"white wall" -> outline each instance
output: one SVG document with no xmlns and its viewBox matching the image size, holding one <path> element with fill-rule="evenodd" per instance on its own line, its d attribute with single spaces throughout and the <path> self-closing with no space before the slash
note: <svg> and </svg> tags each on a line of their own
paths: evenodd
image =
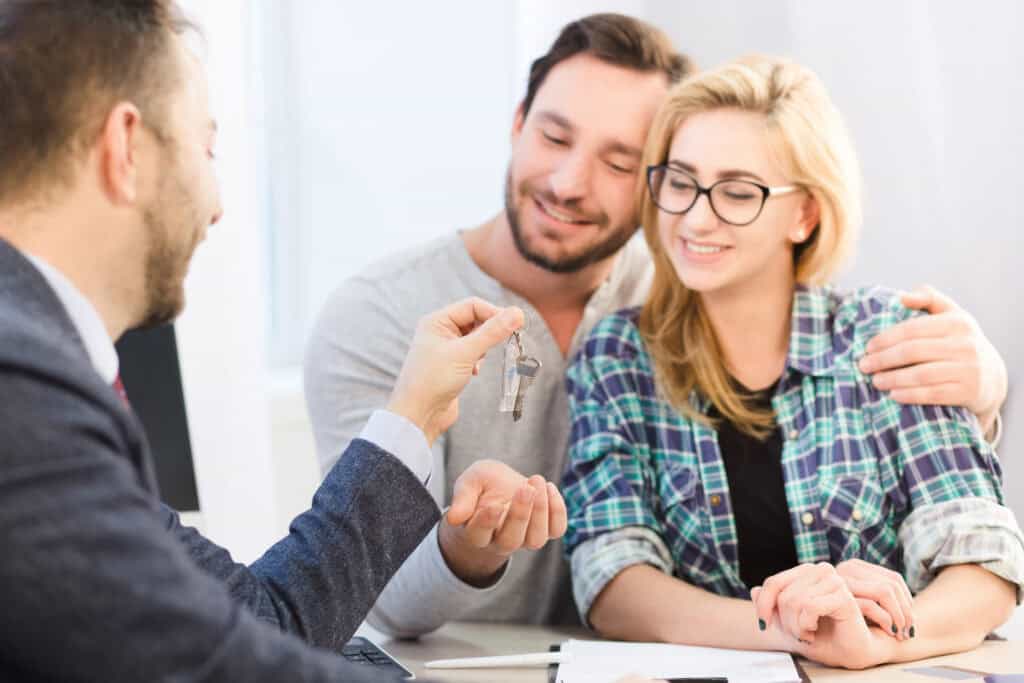
<svg viewBox="0 0 1024 683">
<path fill-rule="evenodd" d="M 328 293 L 345 277 L 398 248 L 484 221 L 501 205 L 506 145 L 515 107 L 510 95 L 514 38 L 513 4 L 452 0 L 418 3 L 308 1 L 297 3 L 256 0 L 263 16 L 262 49 L 265 62 L 268 149 L 274 169 L 265 190 L 271 219 L 273 293 L 271 347 L 276 366 L 297 366 L 306 336 Z"/>
<path fill-rule="evenodd" d="M 205 61 L 208 67 L 213 114 L 220 122 L 218 170 L 226 215 L 209 233 L 208 241 L 199 247 L 186 283 L 187 307 L 177 326 L 183 378 L 201 510 L 200 525 L 211 538 L 227 546 L 241 562 L 254 560 L 274 539 L 278 526 L 270 442 L 270 417 L 264 370 L 267 366 L 264 326 L 266 315 L 266 273 L 256 204 L 252 199 L 255 193 L 257 155 L 251 142 L 260 137 L 248 89 L 248 3 L 243 0 L 219 0 L 215 3 L 192 0 L 182 3 L 203 26 L 206 37 Z"/>
</svg>

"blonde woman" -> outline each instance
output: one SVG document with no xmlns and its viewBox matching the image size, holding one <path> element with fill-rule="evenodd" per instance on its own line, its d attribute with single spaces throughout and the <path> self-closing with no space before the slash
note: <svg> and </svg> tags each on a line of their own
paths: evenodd
<svg viewBox="0 0 1024 683">
<path fill-rule="evenodd" d="M 912 315 L 892 292 L 876 288 L 841 294 L 827 286 L 852 250 L 861 213 L 857 159 L 841 119 L 814 73 L 785 60 L 758 56 L 695 76 L 674 87 L 655 120 L 643 155 L 648 170 L 641 209 L 645 235 L 656 264 L 655 284 L 644 306 L 608 317 L 594 328 L 569 371 L 573 428 L 564 491 L 570 518 L 567 542 L 580 614 L 603 635 L 616 638 L 793 651 L 826 664 L 857 668 L 969 649 L 1010 616 L 1024 581 L 1024 541 L 1012 512 L 1003 505 L 1000 465 L 973 415 L 957 407 L 900 405 L 870 383 L 857 366 L 871 336 Z"/>
</svg>

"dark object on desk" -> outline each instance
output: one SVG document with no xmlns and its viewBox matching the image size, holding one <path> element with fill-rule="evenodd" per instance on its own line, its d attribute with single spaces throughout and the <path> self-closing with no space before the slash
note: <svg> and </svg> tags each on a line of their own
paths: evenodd
<svg viewBox="0 0 1024 683">
<path fill-rule="evenodd" d="M 342 650 L 342 656 L 350 662 L 375 667 L 383 673 L 403 679 L 414 679 L 414 674 L 403 666 L 387 652 L 364 637 L 356 636 L 349 640 Z"/>
<path fill-rule="evenodd" d="M 119 341 L 116 346 L 120 362 L 120 374 L 132 409 L 141 421 L 151 448 L 160 495 L 164 503 L 178 511 L 197 511 L 199 506 L 174 326 L 165 325 L 155 328 L 129 331 Z"/>
<path fill-rule="evenodd" d="M 811 683 L 811 680 L 804 669 L 801 664 L 800 658 L 795 655 L 791 655 L 792 660 L 795 668 L 800 678 L 801 683 Z"/>
<path fill-rule="evenodd" d="M 558 664 L 548 664 L 548 683 L 557 683 Z M 560 652 L 560 644 L 554 644 L 549 646 L 549 652 Z"/>
</svg>

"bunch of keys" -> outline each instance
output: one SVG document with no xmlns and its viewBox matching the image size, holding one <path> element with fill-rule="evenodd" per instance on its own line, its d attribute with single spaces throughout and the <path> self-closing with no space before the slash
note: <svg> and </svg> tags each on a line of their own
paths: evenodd
<svg viewBox="0 0 1024 683">
<path fill-rule="evenodd" d="M 521 419 L 526 391 L 534 380 L 541 366 L 541 361 L 526 355 L 522 343 L 520 332 L 516 330 L 506 344 L 503 363 L 503 392 L 499 412 L 513 412 L 513 421 L 517 422 Z"/>
</svg>

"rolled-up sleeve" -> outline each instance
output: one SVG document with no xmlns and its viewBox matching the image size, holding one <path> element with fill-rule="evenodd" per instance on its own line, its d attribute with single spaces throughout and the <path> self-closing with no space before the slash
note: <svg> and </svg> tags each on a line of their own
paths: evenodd
<svg viewBox="0 0 1024 683">
<path fill-rule="evenodd" d="M 628 567 L 643 564 L 652 566 L 666 574 L 672 575 L 673 563 L 669 549 L 661 537 L 645 527 L 628 527 L 594 537 L 578 546 L 572 553 L 571 562 L 574 595 L 582 622 L 589 624 L 588 616 L 593 603 L 610 581 Z"/>
<path fill-rule="evenodd" d="M 562 488 L 568 510 L 569 522 L 564 544 L 572 565 L 575 598 L 584 622 L 594 600 L 608 582 L 626 567 L 637 564 L 651 564 L 671 574 L 671 556 L 661 536 L 661 524 L 655 512 L 654 468 L 632 434 L 631 426 L 642 421 L 629 363 L 618 358 L 623 343 L 611 330 L 603 337 L 601 331 L 610 327 L 602 322 L 591 336 L 568 371 L 567 382 L 570 397 L 571 429 L 568 466 Z"/>
<path fill-rule="evenodd" d="M 903 306 L 898 294 L 873 287 L 850 296 L 837 314 L 837 338 L 852 340 L 846 352 L 852 379 L 858 386 L 878 457 L 880 480 L 899 516 L 896 529 L 903 554 L 906 581 L 914 592 L 922 591 L 943 567 L 958 564 L 975 564 L 1017 585 L 1019 604 L 1024 584 L 1024 538 L 1013 512 L 1004 505 L 1001 464 L 992 444 L 987 441 L 975 416 L 962 407 L 932 405 L 905 405 L 898 403 L 858 372 L 855 363 L 871 338 L 890 327 L 921 314 Z"/>
<path fill-rule="evenodd" d="M 991 500 L 975 497 L 959 499 L 918 507 L 905 519 L 899 531 L 908 586 L 915 592 L 923 590 L 943 567 L 960 564 L 976 564 L 1017 586 L 1017 603 L 1021 604 L 1024 593 L 1024 538 L 1012 510 Z"/>
<path fill-rule="evenodd" d="M 926 587 L 942 567 L 957 564 L 976 564 L 1017 585 L 1017 600 L 1020 604 L 1024 588 L 1024 537 L 1013 512 L 1004 505 L 999 458 L 985 439 L 974 416 L 959 408 L 928 406 L 899 406 L 900 428 L 897 437 L 901 463 L 901 486 L 909 500 L 910 512 L 899 528 L 907 581 L 912 590 L 918 591 Z"/>
<path fill-rule="evenodd" d="M 898 529 L 908 586 L 915 592 L 923 590 L 943 567 L 956 564 L 976 564 L 1017 585 L 1018 604 L 1024 593 L 1024 537 L 1012 511 L 1004 505 L 999 458 L 985 438 L 975 417 L 960 407 L 902 405 L 880 396 L 872 409 L 876 435 L 894 470 L 892 476 L 899 478 L 899 490 L 908 511 Z"/>
</svg>

